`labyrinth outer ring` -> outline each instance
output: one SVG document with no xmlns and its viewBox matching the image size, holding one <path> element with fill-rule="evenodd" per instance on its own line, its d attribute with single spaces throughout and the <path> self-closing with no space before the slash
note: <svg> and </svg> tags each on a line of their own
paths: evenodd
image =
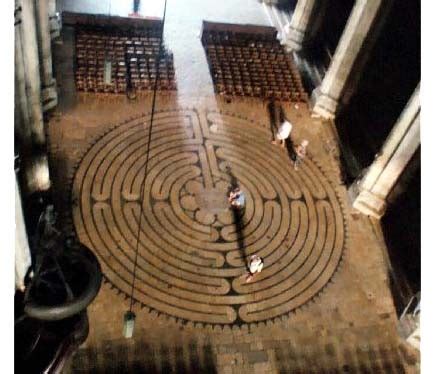
<svg viewBox="0 0 435 374">
<path fill-rule="evenodd" d="M 338 267 L 345 245 L 345 220 L 339 198 L 316 162 L 307 158 L 298 172 L 294 171 L 286 154 L 269 144 L 270 134 L 265 126 L 229 114 L 189 110 L 159 111 L 155 116 L 144 197 L 140 202 L 140 190 L 145 167 L 149 114 L 131 119 L 115 127 L 94 141 L 78 165 L 72 185 L 73 221 L 79 240 L 94 250 L 100 260 L 106 278 L 111 285 L 126 295 L 130 294 L 140 211 L 143 211 L 134 299 L 137 303 L 182 321 L 191 321 L 195 323 L 240 325 L 270 320 L 285 315 L 313 299 L 330 280 Z M 195 206 L 198 196 L 224 194 L 233 175 L 247 195 L 247 205 L 243 217 L 241 238 L 229 210 Z M 265 269 L 250 283 L 245 283 L 246 266 L 243 258 L 254 253 L 261 255 L 265 260 Z M 219 131 L 209 132 L 211 125 Z"/>
</svg>

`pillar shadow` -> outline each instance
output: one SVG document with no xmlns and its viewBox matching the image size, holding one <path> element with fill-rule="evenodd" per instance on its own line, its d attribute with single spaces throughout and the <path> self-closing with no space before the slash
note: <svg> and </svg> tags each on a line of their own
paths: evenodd
<svg viewBox="0 0 435 374">
<path fill-rule="evenodd" d="M 233 215 L 234 223 L 236 227 L 236 231 L 238 247 L 240 254 L 244 261 L 246 269 L 249 271 L 249 266 L 246 252 L 245 251 L 245 247 L 243 229 L 243 219 L 245 207 L 239 209 L 231 207 Z M 232 172 L 230 167 L 226 167 L 226 171 L 230 178 L 230 182 L 231 186 L 228 188 L 227 195 L 229 196 L 230 192 L 235 188 L 240 187 L 237 179 Z"/>
<path fill-rule="evenodd" d="M 285 145 L 286 151 L 293 167 L 293 162 L 295 161 L 296 157 L 296 153 L 294 149 L 294 144 L 290 136 L 286 140 Z"/>
<path fill-rule="evenodd" d="M 269 117 L 269 121 L 270 129 L 272 135 L 270 140 L 274 140 L 278 125 L 276 121 L 276 116 L 277 104 L 275 100 L 269 100 L 267 104 L 267 109 Z"/>
<path fill-rule="evenodd" d="M 130 341 L 113 339 L 104 341 L 102 347 L 91 347 L 79 349 L 71 359 L 68 372 L 86 373 L 103 373 L 164 374 L 172 373 L 183 374 L 217 374 L 217 368 L 216 355 L 213 351 L 211 343 L 207 341 L 201 344 L 195 339 L 186 340 L 182 343 L 163 341 L 152 341 L 143 336 L 138 336 Z"/>
<path fill-rule="evenodd" d="M 280 102 L 274 99 L 270 99 L 268 102 L 267 107 L 267 112 L 268 110 L 270 128 L 272 136 L 272 137 L 271 141 L 275 139 L 275 135 L 280 125 L 286 118 L 283 108 Z"/>
</svg>

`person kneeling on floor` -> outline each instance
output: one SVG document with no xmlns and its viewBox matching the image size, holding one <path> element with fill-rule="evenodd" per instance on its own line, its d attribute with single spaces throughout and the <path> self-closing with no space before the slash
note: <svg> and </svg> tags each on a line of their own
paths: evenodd
<svg viewBox="0 0 435 374">
<path fill-rule="evenodd" d="M 306 155 L 307 151 L 307 147 L 309 143 L 308 140 L 302 140 L 301 144 L 297 145 L 294 150 L 295 152 L 294 169 L 297 170 L 298 170 L 299 166 L 302 162 Z"/>
<path fill-rule="evenodd" d="M 243 209 L 245 205 L 245 195 L 243 191 L 241 191 L 239 187 L 235 187 L 230 193 L 229 197 L 228 199 L 232 207 L 239 210 Z"/>
<path fill-rule="evenodd" d="M 250 258 L 248 262 L 249 271 L 248 275 L 245 282 L 249 282 L 253 279 L 254 275 L 261 272 L 264 265 L 264 263 L 263 259 L 259 256 L 254 254 Z"/>
</svg>

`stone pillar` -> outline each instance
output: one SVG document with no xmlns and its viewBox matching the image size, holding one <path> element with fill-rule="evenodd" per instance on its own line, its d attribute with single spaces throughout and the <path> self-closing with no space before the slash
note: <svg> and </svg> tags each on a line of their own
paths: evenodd
<svg viewBox="0 0 435 374">
<path fill-rule="evenodd" d="M 290 15 L 286 12 L 280 9 L 276 5 L 280 2 L 276 1 L 263 1 L 262 5 L 271 26 L 277 29 L 277 39 L 280 40 L 281 44 L 283 43 L 283 38 L 285 35 L 285 28 L 289 26 L 290 20 Z"/>
<path fill-rule="evenodd" d="M 41 70 L 41 90 L 43 109 L 44 111 L 52 108 L 57 105 L 57 101 L 56 82 L 53 76 L 52 62 L 51 43 L 50 29 L 48 7 L 48 0 L 38 0 L 36 3 L 37 16 L 38 42 L 39 59 Z"/>
<path fill-rule="evenodd" d="M 27 193 L 49 189 L 50 184 L 48 160 L 45 149 L 45 136 L 40 93 L 40 68 L 36 40 L 33 1 L 29 0 L 16 1 L 15 19 L 15 132 L 18 142 L 18 150 L 25 178 L 23 186 Z"/>
<path fill-rule="evenodd" d="M 283 37 L 283 43 L 287 49 L 291 50 L 300 51 L 303 45 L 306 41 L 307 37 L 310 32 L 309 27 L 310 22 L 313 18 L 313 10 L 317 7 L 315 6 L 320 0 L 298 0 L 293 14 L 291 20 L 290 24 L 285 28 L 285 34 Z"/>
<path fill-rule="evenodd" d="M 24 278 L 31 264 L 31 259 L 29 246 L 23 212 L 22 206 L 20 189 L 19 188 L 17 178 L 15 178 L 15 284 L 17 289 L 24 291 Z"/>
<path fill-rule="evenodd" d="M 31 126 L 32 140 L 35 145 L 45 145 L 45 137 L 42 111 L 40 89 L 41 91 L 40 74 L 39 61 L 36 30 L 34 6 L 33 0 L 23 0 L 21 1 L 16 1 L 16 6 L 21 8 L 20 24 L 14 27 L 18 27 L 21 35 L 22 52 L 24 60 L 24 68 L 27 98 L 29 106 L 29 110 Z"/>
<path fill-rule="evenodd" d="M 312 94 L 313 114 L 319 116 L 329 119 L 335 118 L 336 111 L 351 73 L 354 74 L 353 68 L 357 59 L 364 59 L 361 55 L 370 53 L 366 46 L 368 39 L 375 39 L 370 35 L 374 25 L 382 7 L 384 0 L 356 0 L 329 67 L 320 86 L 315 89 Z"/>
<path fill-rule="evenodd" d="M 15 101 L 14 106 L 15 110 L 14 112 L 15 134 L 18 141 L 24 146 L 22 147 L 30 148 L 32 139 L 30 117 L 26 91 L 25 72 L 23 50 L 21 41 L 20 20 L 16 18 L 15 23 Z"/>
<path fill-rule="evenodd" d="M 56 9 L 56 0 L 48 0 L 48 12 L 50 28 L 50 33 L 51 39 L 54 39 L 60 36 L 60 25 L 58 15 Z"/>
<path fill-rule="evenodd" d="M 349 189 L 349 194 L 353 207 L 365 214 L 380 219 L 384 213 L 386 208 L 386 199 L 410 160 L 420 145 L 420 112 L 419 91 L 420 85 L 418 85 L 413 94 L 389 135 L 381 150 L 363 177 L 355 182 Z"/>
</svg>

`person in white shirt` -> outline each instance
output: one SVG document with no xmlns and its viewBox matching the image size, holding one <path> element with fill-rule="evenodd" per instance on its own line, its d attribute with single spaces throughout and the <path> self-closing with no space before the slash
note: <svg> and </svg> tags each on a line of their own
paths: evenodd
<svg viewBox="0 0 435 374">
<path fill-rule="evenodd" d="M 245 282 L 249 282 L 253 279 L 254 275 L 261 272 L 264 265 L 264 263 L 263 259 L 259 256 L 254 254 L 250 258 L 248 262 L 249 271 L 248 275 Z"/>
<path fill-rule="evenodd" d="M 272 141 L 272 144 L 276 144 L 280 143 L 283 148 L 285 145 L 285 141 L 290 135 L 292 129 L 292 125 L 289 121 L 285 120 L 284 120 L 281 125 L 280 125 L 276 134 L 276 138 Z"/>
</svg>

